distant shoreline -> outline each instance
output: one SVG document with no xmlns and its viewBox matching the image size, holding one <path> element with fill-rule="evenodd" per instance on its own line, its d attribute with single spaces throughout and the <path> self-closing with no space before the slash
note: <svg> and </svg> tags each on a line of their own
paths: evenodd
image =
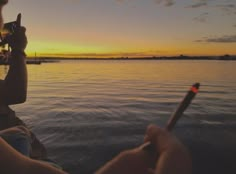
<svg viewBox="0 0 236 174">
<path fill-rule="evenodd" d="M 32 57 L 27 57 L 26 62 L 28 64 L 34 64 L 39 65 L 42 63 L 55 63 L 59 62 L 63 60 L 85 60 L 83 61 L 92 60 L 97 60 L 95 61 L 104 60 L 116 60 L 123 61 L 144 60 L 146 61 L 151 60 L 158 60 L 156 61 L 163 60 L 204 60 L 212 60 L 231 61 L 236 61 L 236 56 L 233 56 L 225 55 L 223 56 L 190 56 L 164 57 L 140 57 L 132 58 L 126 57 L 108 58 L 97 58 L 81 57 L 77 58 L 59 57 L 36 57 L 38 58 Z M 4 61 L 6 62 L 0 60 L 0 65 L 9 65 L 9 62 Z"/>
<path fill-rule="evenodd" d="M 221 56 L 184 56 L 180 55 L 182 56 L 178 56 L 160 57 L 133 57 L 135 58 L 127 57 L 102 58 L 80 57 L 43 57 L 37 57 L 37 59 L 29 57 L 28 59 L 31 60 L 33 59 L 42 61 L 43 62 L 53 62 L 59 60 L 236 60 L 236 55 L 231 56 L 227 55 Z"/>
</svg>

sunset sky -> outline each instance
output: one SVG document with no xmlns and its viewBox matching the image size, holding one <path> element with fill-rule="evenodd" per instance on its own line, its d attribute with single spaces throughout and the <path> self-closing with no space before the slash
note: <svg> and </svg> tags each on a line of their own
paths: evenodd
<svg viewBox="0 0 236 174">
<path fill-rule="evenodd" d="M 89 57 L 118 57 L 125 56 L 129 57 L 144 56 L 173 56 L 182 54 L 187 55 L 223 55 L 225 54 L 236 55 L 236 0 L 9 0 L 8 5 L 4 9 L 3 13 L 5 22 L 14 21 L 18 13 L 22 13 L 22 25 L 26 26 L 29 43 L 26 51 L 29 56 L 33 56 L 36 51 L 38 56 Z"/>
</svg>

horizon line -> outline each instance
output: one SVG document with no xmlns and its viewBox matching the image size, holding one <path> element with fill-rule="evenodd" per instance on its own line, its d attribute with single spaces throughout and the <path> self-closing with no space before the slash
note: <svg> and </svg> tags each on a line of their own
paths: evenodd
<svg viewBox="0 0 236 174">
<path fill-rule="evenodd" d="M 29 58 L 40 58 L 57 59 L 151 59 L 168 58 L 193 58 L 210 57 L 236 57 L 236 54 L 231 54 L 233 55 L 228 54 L 218 55 L 181 55 L 183 54 L 176 56 L 117 56 L 111 57 L 113 56 L 108 57 L 104 57 L 88 56 L 31 56 L 31 55 L 26 57 Z"/>
</svg>

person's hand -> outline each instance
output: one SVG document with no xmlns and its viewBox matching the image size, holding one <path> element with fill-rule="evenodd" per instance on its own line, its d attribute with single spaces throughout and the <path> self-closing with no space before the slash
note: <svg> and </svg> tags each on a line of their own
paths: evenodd
<svg viewBox="0 0 236 174">
<path fill-rule="evenodd" d="M 158 155 L 158 159 L 156 163 L 156 168 L 149 172 L 152 174 L 191 174 L 192 172 L 192 161 L 189 153 L 185 146 L 172 134 L 169 132 L 158 127 L 154 125 L 150 125 L 147 130 L 144 142 L 151 142 L 152 146 L 154 146 L 155 150 Z"/>
<path fill-rule="evenodd" d="M 142 149 L 143 145 L 135 149 L 122 152 L 119 155 L 109 162 L 96 172 L 96 174 L 146 174 L 190 174 L 192 169 L 191 160 L 188 152 L 182 143 L 174 136 L 168 132 L 153 125 L 148 127 L 145 137 L 145 142 L 151 142 L 153 147 L 154 147 L 153 152 L 148 152 Z"/>
<path fill-rule="evenodd" d="M 18 27 L 13 34 L 8 37 L 7 40 L 7 41 L 9 45 L 12 49 L 13 51 L 17 50 L 18 51 L 22 51 L 22 53 L 25 49 L 27 45 L 27 38 L 25 32 L 26 34 L 26 28 L 24 27 Z"/>
</svg>

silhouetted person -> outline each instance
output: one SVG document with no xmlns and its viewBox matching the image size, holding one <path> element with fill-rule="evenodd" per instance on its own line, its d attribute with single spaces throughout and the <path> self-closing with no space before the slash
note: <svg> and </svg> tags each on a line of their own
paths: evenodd
<svg viewBox="0 0 236 174">
<path fill-rule="evenodd" d="M 26 101 L 27 91 L 27 73 L 26 64 L 25 60 L 26 56 L 24 51 L 27 45 L 27 39 L 25 33 L 26 29 L 23 27 L 17 27 L 14 34 L 8 37 L 7 42 L 11 48 L 11 53 L 10 64 L 8 72 L 4 80 L 0 80 L 0 137 L 1 137 L 8 141 L 8 143 L 17 144 L 14 140 L 18 138 L 13 136 L 12 132 L 23 133 L 27 133 L 30 139 L 31 139 L 30 144 L 30 148 L 28 148 L 29 154 L 32 158 L 42 159 L 47 158 L 46 151 L 44 147 L 38 140 L 31 131 L 29 131 L 24 123 L 16 116 L 14 111 L 10 109 L 9 105 L 24 103 Z M 0 18 L 0 28 L 4 27 L 3 26 L 2 13 L 2 9 L 4 5 L 9 1 L 5 0 L 0 0 L 0 11 L 1 9 Z M 21 138 L 23 137 L 21 134 Z"/>
</svg>

